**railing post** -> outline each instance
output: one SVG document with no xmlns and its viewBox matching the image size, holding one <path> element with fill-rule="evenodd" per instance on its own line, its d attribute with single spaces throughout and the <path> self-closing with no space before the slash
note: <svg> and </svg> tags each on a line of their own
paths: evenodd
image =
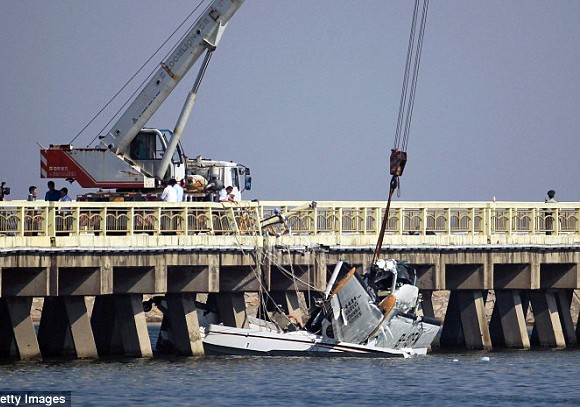
<svg viewBox="0 0 580 407">
<path fill-rule="evenodd" d="M 207 211 L 207 215 L 209 224 L 208 223 L 209 229 L 210 229 L 208 233 L 212 235 L 215 235 L 215 231 L 213 218 L 213 214 L 212 207 L 208 207 Z"/>
<path fill-rule="evenodd" d="M 26 224 L 25 219 L 25 213 L 24 206 L 20 206 L 18 209 L 18 217 L 19 221 L 17 227 L 18 228 L 17 232 L 19 236 L 24 236 L 25 224 Z"/>
<path fill-rule="evenodd" d="M 234 207 L 230 207 L 228 211 L 231 217 L 230 223 L 231 222 L 232 222 L 234 227 L 234 231 L 236 235 L 238 235 L 240 234 L 240 230 L 237 222 L 234 210 Z"/>
<path fill-rule="evenodd" d="M 314 235 L 317 235 L 318 233 L 318 206 L 316 205 L 311 209 L 313 214 L 313 219 L 314 227 L 313 231 Z"/>
<path fill-rule="evenodd" d="M 469 211 L 469 218 L 468 235 L 470 231 L 473 237 L 475 234 L 475 208 L 471 208 Z"/>
<path fill-rule="evenodd" d="M 135 209 L 132 205 L 128 212 L 127 227 L 129 237 L 135 234 L 135 229 L 134 231 L 135 225 Z"/>
<path fill-rule="evenodd" d="M 421 235 L 426 235 L 427 233 L 427 209 L 428 208 L 424 207 L 422 208 L 421 209 Z"/>
<path fill-rule="evenodd" d="M 157 217 L 156 224 L 157 224 L 156 228 L 155 233 L 157 236 L 161 235 L 163 227 L 162 224 L 163 224 L 162 219 L 162 210 L 161 206 L 158 206 L 156 209 L 156 215 L 157 213 L 156 219 Z"/>
<path fill-rule="evenodd" d="M 47 236 L 52 237 L 56 236 L 56 210 L 53 202 L 50 202 L 48 207 L 47 208 L 47 224 L 46 228 L 47 228 L 46 232 Z"/>
<path fill-rule="evenodd" d="M 72 235 L 76 235 L 76 236 L 80 235 L 80 206 L 76 206 L 72 208 L 70 209 L 72 209 L 70 213 L 74 215 L 71 223 L 72 227 L 72 230 L 68 232 Z"/>
<path fill-rule="evenodd" d="M 365 206 L 363 209 L 363 217 L 362 215 L 363 223 L 363 227 L 362 234 L 365 235 L 367 234 L 367 222 L 368 208 Z"/>
<path fill-rule="evenodd" d="M 380 232 L 381 224 L 381 219 L 382 209 L 380 206 L 374 209 L 375 214 L 374 219 L 375 226 L 374 227 L 375 236 L 379 237 L 378 236 Z"/>
<path fill-rule="evenodd" d="M 451 228 L 452 230 L 451 223 L 451 208 L 446 208 L 446 221 L 447 229 L 446 227 L 447 235 L 451 235 Z"/>
<path fill-rule="evenodd" d="M 401 236 L 403 235 L 404 229 L 404 217 L 405 215 L 404 208 L 400 207 L 402 208 L 397 208 L 396 210 L 398 213 L 398 221 L 399 219 L 398 226 L 398 235 Z M 387 225 L 388 227 L 388 222 Z"/>
</svg>

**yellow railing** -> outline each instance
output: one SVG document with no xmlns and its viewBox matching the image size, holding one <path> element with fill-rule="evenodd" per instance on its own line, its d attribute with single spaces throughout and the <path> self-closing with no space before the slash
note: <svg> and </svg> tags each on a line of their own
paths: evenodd
<svg viewBox="0 0 580 407">
<path fill-rule="evenodd" d="M 276 235 L 377 235 L 385 209 L 384 202 L 317 202 L 313 204 L 306 202 L 280 202 L 276 201 L 244 202 L 239 204 L 139 202 L 43 202 L 12 201 L 0 203 L 0 236 L 68 236 L 92 234 L 97 235 L 222 235 L 226 234 L 253 235 L 265 234 Z M 554 204 L 515 202 L 486 203 L 478 202 L 394 202 L 391 208 L 386 233 L 392 235 L 508 235 L 517 234 L 580 235 L 580 202 Z M 285 222 L 262 228 L 261 220 L 283 213 Z"/>
</svg>

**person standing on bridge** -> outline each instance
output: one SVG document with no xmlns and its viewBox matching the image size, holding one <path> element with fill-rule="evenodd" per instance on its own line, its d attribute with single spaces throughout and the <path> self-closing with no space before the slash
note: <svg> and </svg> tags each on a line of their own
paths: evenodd
<svg viewBox="0 0 580 407">
<path fill-rule="evenodd" d="M 545 211 L 545 223 L 546 235 L 551 235 L 553 231 L 553 222 L 554 220 L 552 211 Z M 545 200 L 545 203 L 557 203 L 557 200 L 555 198 L 555 194 L 556 194 L 555 190 L 550 190 L 547 192 L 547 196 Z"/>
<path fill-rule="evenodd" d="M 162 193 L 161 198 L 162 201 L 169 202 L 177 202 L 177 190 L 173 187 L 176 183 L 175 179 L 170 179 L 170 180 L 166 182 L 166 186 Z"/>
<path fill-rule="evenodd" d="M 45 195 L 45 201 L 58 201 L 61 199 L 61 195 L 60 191 L 56 190 L 55 187 L 55 183 L 52 181 L 48 181 L 47 186 L 48 186 L 48 190 Z"/>
<path fill-rule="evenodd" d="M 183 202 L 184 200 L 184 189 L 182 185 L 181 186 L 181 181 L 178 181 L 176 180 L 174 185 L 173 186 L 175 189 L 177 193 L 177 202 Z"/>
<path fill-rule="evenodd" d="M 29 186 L 29 193 L 27 197 L 27 201 L 36 201 L 37 199 L 37 187 L 35 186 Z"/>
</svg>

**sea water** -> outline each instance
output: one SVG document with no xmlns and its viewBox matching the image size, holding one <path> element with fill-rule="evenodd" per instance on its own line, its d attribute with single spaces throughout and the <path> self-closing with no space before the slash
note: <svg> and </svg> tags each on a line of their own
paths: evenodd
<svg viewBox="0 0 580 407">
<path fill-rule="evenodd" d="M 455 406 L 580 406 L 580 350 L 559 350 L 555 351 L 528 351 L 433 353 L 426 356 L 407 359 L 284 357 L 230 357 L 123 359 L 91 361 L 13 362 L 0 364 L 0 391 L 71 391 L 73 406 L 287 406 L 298 405 L 353 406 L 400 406 L 404 405 Z M 157 336 L 153 330 L 152 341 Z"/>
</svg>

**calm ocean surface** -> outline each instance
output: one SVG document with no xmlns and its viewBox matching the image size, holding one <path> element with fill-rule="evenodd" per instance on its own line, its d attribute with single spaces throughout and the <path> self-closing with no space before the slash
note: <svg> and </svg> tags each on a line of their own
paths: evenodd
<svg viewBox="0 0 580 407">
<path fill-rule="evenodd" d="M 28 362 L 0 363 L 0 390 L 19 391 L 72 391 L 73 406 L 247 406 L 328 405 L 350 406 L 376 405 L 493 406 L 505 406 L 580 405 L 580 350 L 534 351 L 433 353 L 425 357 L 409 359 L 385 359 L 269 357 L 156 358 L 145 360 Z M 482 360 L 483 355 L 489 357 L 489 361 Z"/>
</svg>

